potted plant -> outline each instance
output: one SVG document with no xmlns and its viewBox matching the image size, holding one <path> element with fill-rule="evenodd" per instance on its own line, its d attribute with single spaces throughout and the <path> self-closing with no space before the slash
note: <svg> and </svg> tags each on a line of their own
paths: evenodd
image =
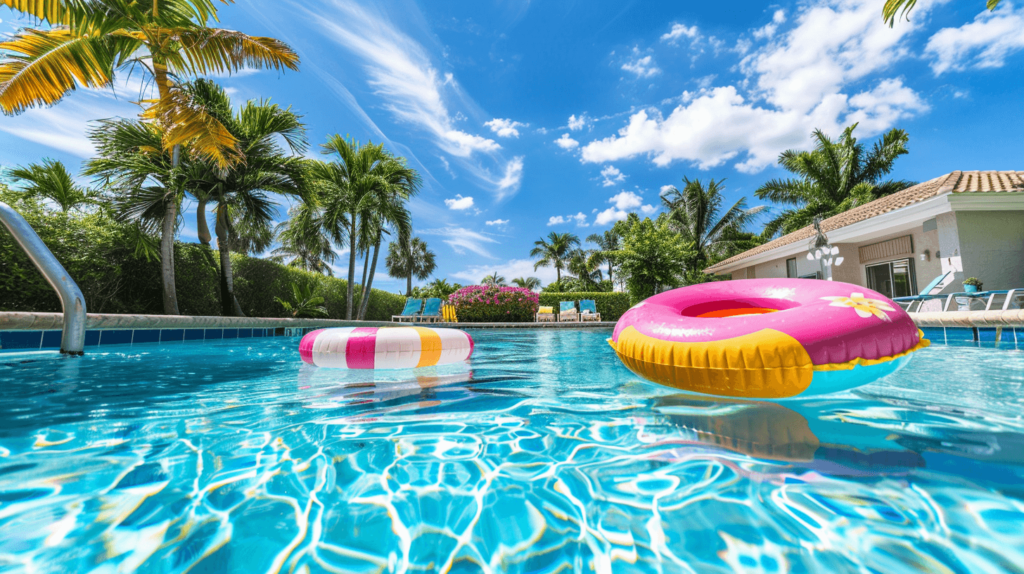
<svg viewBox="0 0 1024 574">
<path fill-rule="evenodd" d="M 974 277 L 966 278 L 963 283 L 965 292 L 970 293 L 981 291 L 983 286 L 982 282 L 978 278 Z"/>
</svg>

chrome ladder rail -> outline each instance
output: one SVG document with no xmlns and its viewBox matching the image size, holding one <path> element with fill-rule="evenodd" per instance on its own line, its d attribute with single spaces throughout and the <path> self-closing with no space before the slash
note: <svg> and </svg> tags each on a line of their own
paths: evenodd
<svg viewBox="0 0 1024 574">
<path fill-rule="evenodd" d="M 64 315 L 61 348 L 61 354 L 83 355 L 86 327 L 86 306 L 83 294 L 75 282 L 37 234 L 23 217 L 6 203 L 0 202 L 0 219 L 48 282 L 57 292 L 61 301 Z"/>
</svg>

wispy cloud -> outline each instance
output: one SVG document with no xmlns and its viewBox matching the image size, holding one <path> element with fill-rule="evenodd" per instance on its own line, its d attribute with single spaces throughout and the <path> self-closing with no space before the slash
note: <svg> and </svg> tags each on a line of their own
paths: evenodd
<svg viewBox="0 0 1024 574">
<path fill-rule="evenodd" d="M 490 176 L 490 170 L 480 163 L 482 154 L 503 167 L 518 164 L 521 172 L 522 159 L 509 161 L 500 155 L 501 146 L 494 140 L 457 127 L 458 120 L 465 117 L 462 112 L 473 114 L 478 112 L 471 100 L 463 91 L 453 74 L 438 72 L 432 55 L 425 47 L 399 28 L 384 14 L 375 8 L 362 7 L 353 2 L 331 0 L 314 12 L 298 2 L 290 3 L 298 10 L 303 11 L 325 38 L 355 56 L 370 88 L 380 100 L 380 107 L 389 112 L 398 121 L 415 127 L 425 132 L 444 153 L 459 161 L 459 165 L 501 197 L 507 196 L 518 188 L 513 182 L 502 185 L 504 178 Z M 462 104 L 463 110 L 452 111 L 453 102 Z"/>
<path fill-rule="evenodd" d="M 488 236 L 465 228 L 454 226 L 449 226 L 443 228 L 420 230 L 420 234 L 424 235 L 441 237 L 443 242 L 447 244 L 458 254 L 464 254 L 469 251 L 488 258 L 493 257 L 484 245 L 499 243 L 494 239 Z"/>
<path fill-rule="evenodd" d="M 496 272 L 501 276 L 505 277 L 508 282 L 515 278 L 524 277 L 537 277 L 545 284 L 550 283 L 556 280 L 556 271 L 550 267 L 542 267 L 534 269 L 535 262 L 528 259 L 513 259 L 505 262 L 489 265 L 475 265 L 454 273 L 450 274 L 452 278 L 472 284 L 478 284 L 482 278 Z"/>
</svg>

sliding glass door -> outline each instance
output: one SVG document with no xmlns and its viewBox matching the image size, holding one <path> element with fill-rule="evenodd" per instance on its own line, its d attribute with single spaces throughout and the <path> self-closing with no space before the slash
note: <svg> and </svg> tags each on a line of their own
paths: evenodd
<svg viewBox="0 0 1024 574">
<path fill-rule="evenodd" d="M 890 298 L 909 296 L 915 295 L 915 286 L 914 276 L 913 259 L 904 259 L 885 263 L 866 266 L 868 287 Z"/>
</svg>

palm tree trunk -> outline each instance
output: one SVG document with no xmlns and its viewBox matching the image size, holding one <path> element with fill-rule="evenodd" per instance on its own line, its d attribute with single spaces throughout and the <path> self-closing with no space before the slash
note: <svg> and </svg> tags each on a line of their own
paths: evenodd
<svg viewBox="0 0 1024 574">
<path fill-rule="evenodd" d="M 165 200 L 165 211 L 162 223 L 161 242 L 161 272 L 163 292 L 163 309 L 165 315 L 178 315 L 179 313 L 176 296 L 176 289 L 174 263 L 174 231 L 177 215 L 177 198 L 175 194 Z M 177 169 L 180 159 L 180 146 L 174 146 L 172 153 L 172 167 Z"/>
<path fill-rule="evenodd" d="M 613 281 L 613 264 L 611 260 L 609 260 L 608 263 L 608 269 L 609 281 Z"/>
<path fill-rule="evenodd" d="M 364 287 L 363 296 L 359 314 L 359 319 L 364 321 L 368 307 L 371 291 L 371 289 L 379 254 L 381 242 L 379 235 L 374 246 L 373 253 L 372 262 L 369 275 L 368 282 Z"/>
<path fill-rule="evenodd" d="M 412 295 L 411 291 L 412 287 L 412 279 L 413 273 L 410 265 L 410 269 L 407 276 L 407 297 L 411 297 Z"/>
<path fill-rule="evenodd" d="M 556 282 L 560 284 L 560 268 L 556 267 Z"/>
<path fill-rule="evenodd" d="M 176 295 L 176 290 L 174 266 L 174 231 L 177 215 L 177 195 L 176 190 L 164 190 L 174 192 L 166 201 L 161 233 L 161 276 L 163 292 L 163 305 L 164 313 L 168 315 L 179 315 Z M 152 63 L 160 100 L 164 101 L 169 97 L 171 82 L 167 74 L 166 62 L 155 58 Z M 180 160 L 180 145 L 175 145 L 172 150 L 172 173 L 176 178 Z M 156 5 L 154 1 L 154 15 L 156 12 Z"/>
<path fill-rule="evenodd" d="M 355 242 L 356 238 L 356 213 L 352 213 L 351 219 L 349 239 L 350 251 L 348 273 L 348 283 L 346 307 L 346 320 L 352 320 L 353 309 L 354 287 L 356 256 Z"/>
<path fill-rule="evenodd" d="M 207 199 L 199 199 L 197 206 L 197 234 L 201 243 L 206 246 L 210 246 L 212 237 L 208 225 L 206 217 L 206 211 Z"/>
<path fill-rule="evenodd" d="M 217 235 L 218 249 L 220 257 L 221 277 L 221 312 L 223 316 L 235 316 L 244 317 L 245 315 L 237 301 L 233 289 L 233 279 L 227 221 L 226 205 L 219 204 L 216 212 L 217 216 L 215 230 Z"/>
<path fill-rule="evenodd" d="M 365 286 L 367 282 L 367 276 L 369 264 L 370 252 L 367 248 L 364 263 L 364 268 L 362 276 L 362 281 L 361 286 Z"/>
</svg>

